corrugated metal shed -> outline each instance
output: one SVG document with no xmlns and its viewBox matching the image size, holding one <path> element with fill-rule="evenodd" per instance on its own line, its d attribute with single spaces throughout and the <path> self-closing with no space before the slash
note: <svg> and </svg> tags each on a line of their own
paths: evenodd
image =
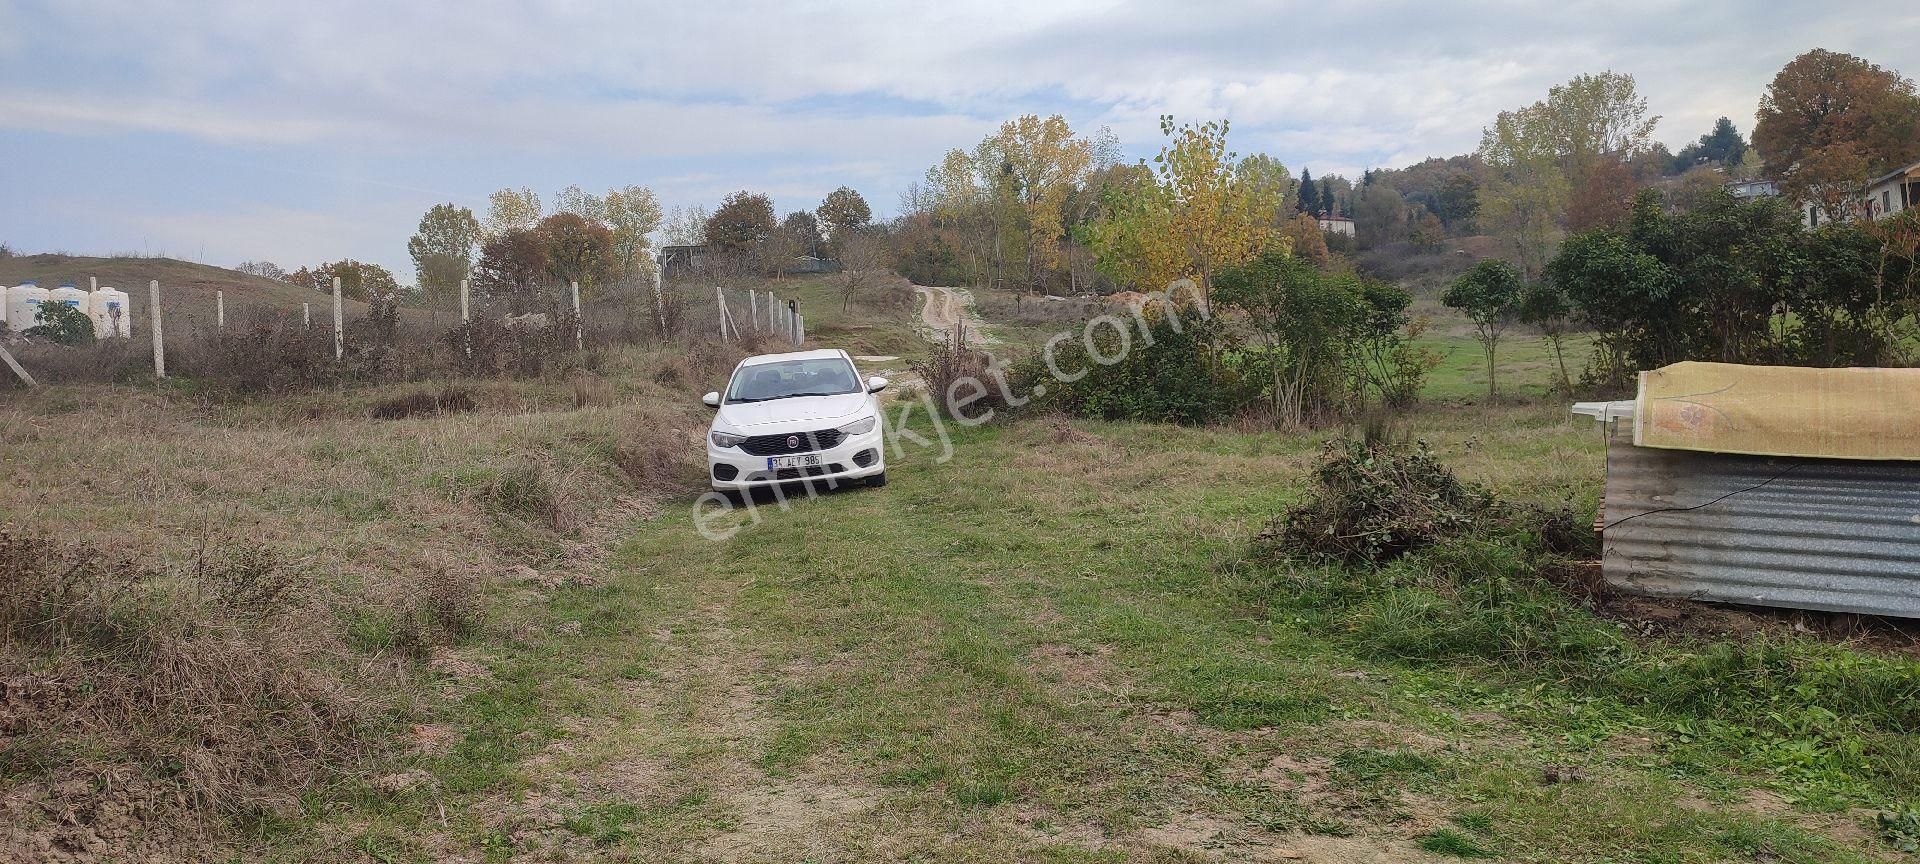
<svg viewBox="0 0 1920 864">
<path fill-rule="evenodd" d="M 1628 422 L 1610 422 L 1603 545 L 1603 574 L 1610 583 L 1634 592 L 1749 604 L 1920 618 L 1920 463 L 1746 456 L 1634 447 Z"/>
</svg>

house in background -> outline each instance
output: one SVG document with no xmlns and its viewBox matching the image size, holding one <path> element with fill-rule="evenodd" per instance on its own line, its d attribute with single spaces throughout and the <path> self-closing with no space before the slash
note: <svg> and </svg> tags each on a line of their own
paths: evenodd
<svg viewBox="0 0 1920 864">
<path fill-rule="evenodd" d="M 1867 187 L 1866 202 L 1866 213 L 1870 218 L 1877 219 L 1896 214 L 1910 207 L 1920 206 L 1920 162 L 1915 162 L 1891 172 L 1870 182 Z"/>
<path fill-rule="evenodd" d="M 1920 162 L 1914 162 L 1868 182 L 1856 208 L 1848 208 L 1865 218 L 1876 220 L 1898 214 L 1912 207 L 1920 207 Z M 1834 220 L 1817 203 L 1809 202 L 1802 205 L 1802 220 L 1805 227 L 1811 229 Z"/>
<path fill-rule="evenodd" d="M 1748 199 L 1768 197 L 1777 197 L 1780 193 L 1777 185 L 1774 180 L 1760 179 L 1728 181 L 1723 187 L 1736 199 Z"/>
<path fill-rule="evenodd" d="M 668 245 L 661 247 L 659 254 L 660 273 L 663 279 L 671 279 L 706 273 L 711 265 L 711 249 L 705 245 Z"/>
<path fill-rule="evenodd" d="M 1333 213 L 1322 212 L 1317 218 L 1319 226 L 1324 232 L 1343 235 L 1350 238 L 1355 236 L 1355 224 L 1352 219 Z"/>
</svg>

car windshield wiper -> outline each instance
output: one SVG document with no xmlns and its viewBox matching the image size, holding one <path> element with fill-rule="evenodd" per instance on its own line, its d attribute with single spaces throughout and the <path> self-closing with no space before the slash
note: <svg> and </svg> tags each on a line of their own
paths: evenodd
<svg viewBox="0 0 1920 864">
<path fill-rule="evenodd" d="M 730 399 L 727 403 L 732 404 L 754 403 L 789 398 L 817 396 L 845 395 L 855 391 L 821 392 L 806 391 L 802 392 L 784 394 L 776 396 L 760 397 L 747 397 Z"/>
</svg>

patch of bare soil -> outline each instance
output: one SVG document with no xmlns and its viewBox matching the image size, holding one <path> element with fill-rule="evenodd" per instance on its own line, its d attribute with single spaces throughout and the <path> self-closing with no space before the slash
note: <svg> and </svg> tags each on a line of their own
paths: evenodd
<svg viewBox="0 0 1920 864">
<path fill-rule="evenodd" d="M 121 767 L 101 772 L 67 772 L 46 783 L 32 782 L 16 784 L 0 792 L 0 861 L 45 862 L 49 864 L 70 864 L 114 860 L 133 860 L 163 864 L 220 857 L 212 848 L 209 833 L 197 831 L 182 791 L 176 785 L 155 783 Z M 184 848 L 196 850 L 190 858 L 180 851 Z M 155 826 L 169 826 L 162 832 Z"/>
<path fill-rule="evenodd" d="M 758 782 L 729 796 L 729 803 L 738 814 L 738 821 L 727 831 L 707 841 L 701 851 L 722 861 L 807 860 L 834 852 L 839 846 L 828 839 L 837 824 L 856 819 L 876 807 L 879 801 L 876 795 L 816 781 L 763 778 Z"/>
</svg>

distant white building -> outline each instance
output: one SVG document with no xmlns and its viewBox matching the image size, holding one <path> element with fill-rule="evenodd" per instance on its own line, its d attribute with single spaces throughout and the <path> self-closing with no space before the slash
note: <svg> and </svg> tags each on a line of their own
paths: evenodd
<svg viewBox="0 0 1920 864">
<path fill-rule="evenodd" d="M 1866 218 L 1876 220 L 1898 214 L 1912 207 L 1920 207 L 1920 162 L 1914 162 L 1868 182 L 1854 212 Z M 1813 228 L 1834 220 L 1813 201 L 1803 204 L 1802 214 L 1804 227 Z"/>
<path fill-rule="evenodd" d="M 1349 237 L 1355 237 L 1355 223 L 1351 218 L 1323 212 L 1318 217 L 1319 226 L 1324 232 L 1343 235 Z"/>
<path fill-rule="evenodd" d="M 1729 181 L 1724 187 L 1736 199 L 1747 199 L 1769 197 L 1777 197 L 1780 193 L 1775 181 L 1763 179 Z"/>
<path fill-rule="evenodd" d="M 1870 218 L 1879 219 L 1899 213 L 1910 207 L 1920 206 L 1920 162 L 1915 162 L 1876 179 L 1868 184 L 1866 198 L 1866 213 Z"/>
</svg>

